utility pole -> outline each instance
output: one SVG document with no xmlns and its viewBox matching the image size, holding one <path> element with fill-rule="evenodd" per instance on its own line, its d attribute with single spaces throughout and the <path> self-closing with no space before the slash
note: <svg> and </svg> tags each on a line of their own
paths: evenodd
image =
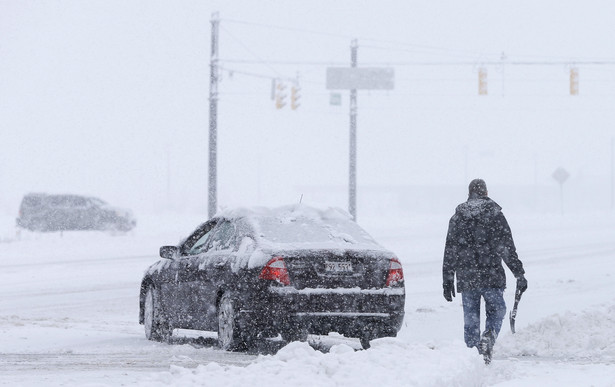
<svg viewBox="0 0 615 387">
<path fill-rule="evenodd" d="M 209 166 L 208 189 L 208 213 L 209 219 L 215 215 L 217 208 L 217 117 L 218 85 L 219 80 L 218 71 L 218 64 L 219 58 L 218 54 L 219 24 L 220 21 L 218 12 L 213 12 L 211 19 L 211 45 L 210 68 L 210 82 L 209 105 Z"/>
<path fill-rule="evenodd" d="M 356 195 L 357 189 L 356 185 L 357 169 L 357 141 L 356 137 L 357 123 L 357 88 L 350 89 L 350 137 L 349 172 L 349 212 L 356 222 Z M 353 39 L 351 43 L 351 68 L 357 68 L 357 54 L 358 44 L 357 39 Z"/>
<path fill-rule="evenodd" d="M 611 140 L 611 209 L 612 211 L 615 207 L 615 169 L 614 171 L 615 165 L 614 167 L 615 161 L 615 137 L 612 137 Z"/>
<path fill-rule="evenodd" d="M 171 143 L 170 141 L 167 145 L 166 153 L 167 163 L 166 173 L 167 177 L 166 192 L 167 205 L 167 209 L 171 209 L 171 197 L 170 193 L 171 189 L 171 176 L 170 178 L 171 170 L 171 155 L 170 157 L 171 152 L 170 147 L 171 149 Z"/>
<path fill-rule="evenodd" d="M 357 192 L 357 113 L 358 109 L 357 104 L 357 98 L 358 90 L 392 90 L 394 87 L 394 69 L 374 67 L 370 68 L 358 68 L 357 58 L 358 44 L 357 39 L 351 40 L 351 67 L 347 68 L 337 67 L 328 67 L 326 74 L 326 88 L 330 90 L 350 90 L 350 101 L 349 170 L 349 213 L 356 222 Z"/>
</svg>

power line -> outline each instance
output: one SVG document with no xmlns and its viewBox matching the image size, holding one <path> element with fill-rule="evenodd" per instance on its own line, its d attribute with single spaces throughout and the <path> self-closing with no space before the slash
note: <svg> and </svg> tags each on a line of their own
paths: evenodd
<svg viewBox="0 0 615 387">
<path fill-rule="evenodd" d="M 248 25 L 280 30 L 291 31 L 324 36 L 340 38 L 348 39 L 352 39 L 353 37 L 346 35 L 326 32 L 304 29 L 293 27 L 281 26 L 262 23 L 254 22 L 244 21 L 233 19 L 222 19 L 223 21 L 238 24 Z"/>
<path fill-rule="evenodd" d="M 241 64 L 264 64 L 287 65 L 299 65 L 322 66 L 344 66 L 348 64 L 347 62 L 320 61 L 263 61 L 256 61 L 248 59 L 221 59 L 221 62 Z"/>
<path fill-rule="evenodd" d="M 551 64 L 555 65 L 564 64 L 610 65 L 615 64 L 615 59 L 611 58 L 601 59 L 577 59 L 565 57 L 553 56 L 531 55 L 522 54 L 513 56 L 517 58 L 550 58 L 555 60 L 550 60 L 540 59 L 536 61 L 522 60 L 512 61 L 508 61 L 504 52 L 489 52 L 460 49 L 456 48 L 432 46 L 406 42 L 395 40 L 381 39 L 320 31 L 255 22 L 233 19 L 220 19 L 226 22 L 272 29 L 297 32 L 301 33 L 346 39 L 357 39 L 361 42 L 371 42 L 411 48 L 407 49 L 374 45 L 369 45 L 361 44 L 360 48 L 405 52 L 415 54 L 419 49 L 425 53 L 430 53 L 429 51 L 441 51 L 445 53 L 455 53 L 458 55 L 449 55 L 460 57 L 475 56 L 479 58 L 486 56 L 491 57 L 499 57 L 499 60 L 493 60 L 485 61 L 477 58 L 476 62 L 483 63 L 487 62 L 493 64 L 499 63 L 514 64 L 522 64 L 529 65 L 530 63 L 543 64 Z M 279 62 L 282 64 L 295 64 L 295 62 Z M 296 64 L 311 64 L 309 63 L 301 62 Z M 462 64 L 473 64 L 474 62 Z M 311 61 L 311 63 L 320 63 Z M 436 53 L 431 54 L 443 55 Z"/>
<path fill-rule="evenodd" d="M 256 58 L 257 58 L 258 62 L 263 64 L 267 66 L 271 70 L 275 73 L 279 75 L 279 73 L 276 69 L 272 67 L 270 63 L 262 59 L 259 55 L 254 52 L 246 45 L 239 39 L 237 38 L 226 29 L 222 28 L 229 36 L 242 46 L 245 50 Z"/>
<path fill-rule="evenodd" d="M 477 60 L 475 61 L 414 61 L 384 62 L 362 62 L 362 67 L 373 66 L 469 66 L 500 66 L 504 65 L 521 66 L 568 66 L 572 65 L 579 66 L 606 66 L 615 65 L 615 60 L 586 60 L 552 61 L 492 61 L 494 60 L 486 61 Z M 258 61 L 247 59 L 221 59 L 220 62 L 242 64 L 261 64 L 284 65 L 324 66 L 347 66 L 347 62 L 315 61 Z"/>
<path fill-rule="evenodd" d="M 222 66 L 219 67 L 219 68 L 232 74 L 239 74 L 256 78 L 271 80 L 278 80 L 295 81 L 297 77 L 287 77 L 279 75 L 271 75 L 253 72 L 238 70 Z"/>
<path fill-rule="evenodd" d="M 437 48 L 433 47 L 415 46 L 408 44 L 408 46 L 415 47 L 413 50 L 401 48 L 395 48 L 362 44 L 360 47 L 362 49 L 369 49 L 385 51 L 392 52 L 392 51 L 415 54 L 418 53 L 426 53 L 432 55 L 438 55 L 442 56 L 444 55 L 452 57 L 460 57 L 477 56 L 476 52 L 472 51 L 457 49 Z M 489 54 L 489 56 L 494 56 L 498 57 L 502 54 Z M 457 55 L 452 55 L 449 53 L 457 53 Z M 433 51 L 443 51 L 438 53 Z M 369 38 L 364 40 L 369 41 Z M 485 55 L 484 54 L 478 55 L 480 56 Z"/>
<path fill-rule="evenodd" d="M 436 60 L 384 61 L 362 62 L 362 67 L 419 67 L 423 66 L 434 67 L 473 67 L 471 68 L 494 66 L 499 70 L 509 66 L 525 66 L 529 67 L 550 66 L 563 66 L 567 68 L 582 66 L 615 66 L 615 59 L 611 58 L 599 59 L 575 59 L 569 58 L 532 60 L 526 59 L 522 56 L 516 56 L 512 60 L 503 53 L 496 54 L 494 53 L 488 54 L 491 58 L 485 58 L 485 53 L 478 54 L 474 51 L 419 45 L 397 41 L 378 39 L 362 38 L 363 41 L 396 45 L 403 48 L 375 45 L 362 45 L 361 48 L 380 50 L 389 52 L 398 51 L 416 54 L 419 49 L 431 54 L 462 58 L 471 55 L 478 55 L 477 59 L 471 60 Z M 221 69 L 232 74 L 239 74 L 255 78 L 271 80 L 296 81 L 296 77 L 284 77 L 276 67 L 283 66 L 311 66 L 315 68 L 321 67 L 348 66 L 347 62 L 310 60 L 266 60 L 259 55 L 245 43 L 226 28 L 222 28 L 224 32 L 241 46 L 253 59 L 239 58 L 219 59 Z M 225 22 L 281 30 L 292 31 L 311 34 L 348 39 L 350 36 L 319 31 L 229 19 L 221 19 Z M 274 75 L 237 69 L 233 65 L 256 65 L 266 66 Z M 470 78 L 461 79 L 415 80 L 422 82 L 446 81 L 451 82 L 469 82 Z M 558 82 L 558 79 L 521 79 L 516 82 Z M 307 83 L 323 85 L 323 82 L 308 81 Z M 534 58 L 534 56 L 524 56 L 528 58 Z"/>
<path fill-rule="evenodd" d="M 409 47 L 413 47 L 418 49 L 422 49 L 455 52 L 462 53 L 466 53 L 469 55 L 474 55 L 477 53 L 469 50 L 455 49 L 449 48 L 415 44 L 391 40 L 379 39 L 335 33 L 305 29 L 301 28 L 276 25 L 232 19 L 222 19 L 223 21 L 233 23 L 260 27 L 265 28 L 303 33 L 308 34 L 332 37 L 343 39 L 357 39 L 360 41 L 367 41 L 379 43 L 386 43 Z M 360 45 L 361 49 L 362 48 L 367 46 Z M 492 55 L 501 55 L 499 53 Z"/>
<path fill-rule="evenodd" d="M 615 59 L 583 60 L 576 59 L 558 60 L 509 60 L 502 51 L 497 59 L 484 59 L 484 53 L 480 54 L 478 58 L 470 61 L 450 60 L 399 61 L 377 62 L 363 62 L 361 67 L 381 67 L 385 66 L 404 67 L 419 67 L 423 66 L 434 67 L 461 67 L 465 66 L 474 68 L 478 67 L 493 66 L 500 68 L 507 66 L 564 66 L 568 67 L 575 66 L 615 66 Z M 278 79 L 292 82 L 297 78 L 283 76 L 274 66 L 306 66 L 319 67 L 348 66 L 345 62 L 303 60 L 265 60 L 226 28 L 222 28 L 224 32 L 236 42 L 255 59 L 219 59 L 221 63 L 227 64 L 248 65 L 256 64 L 266 66 L 274 75 L 265 74 L 234 69 L 229 66 L 220 66 L 226 71 L 256 78 L 274 80 Z M 379 39 L 363 38 L 364 41 L 391 44 L 403 47 L 410 47 L 411 49 L 386 47 L 375 45 L 361 45 L 362 48 L 381 50 L 389 52 L 396 51 L 416 53 L 417 49 L 433 51 L 441 51 L 448 56 L 463 57 L 477 54 L 471 51 L 419 45 L 396 41 Z M 310 30 L 293 27 L 288 27 L 230 19 L 221 19 L 226 22 L 282 30 L 321 35 L 331 37 L 350 38 L 346 35 Z M 312 80 L 313 84 L 323 84 Z M 498 55 L 491 53 L 492 57 Z M 428 52 L 432 54 L 442 54 Z"/>
<path fill-rule="evenodd" d="M 453 52 L 463 54 L 468 54 L 463 56 L 477 55 L 480 57 L 486 56 L 491 57 L 498 57 L 500 62 L 507 62 L 509 57 L 518 58 L 534 58 L 534 61 L 543 62 L 563 62 L 567 63 L 590 62 L 615 62 L 615 58 L 603 58 L 581 59 L 577 59 L 569 57 L 557 56 L 534 55 L 520 54 L 515 54 L 511 55 L 504 52 L 496 53 L 488 53 L 469 50 L 419 45 L 400 42 L 381 40 L 376 40 L 365 38 L 362 41 L 388 42 L 397 44 L 402 46 L 406 46 L 420 49 L 426 52 L 425 50 L 434 51 L 442 51 Z M 418 51 L 405 49 L 362 44 L 361 48 L 375 49 L 389 51 L 397 51 L 411 53 L 415 53 Z M 483 59 L 477 59 L 480 63 Z M 529 60 L 525 60 L 525 62 L 529 62 Z"/>
</svg>

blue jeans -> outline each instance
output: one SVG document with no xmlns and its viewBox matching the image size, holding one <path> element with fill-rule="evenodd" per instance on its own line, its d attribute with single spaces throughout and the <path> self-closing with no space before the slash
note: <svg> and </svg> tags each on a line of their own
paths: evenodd
<svg viewBox="0 0 615 387">
<path fill-rule="evenodd" d="M 499 334 L 504 316 L 506 312 L 506 305 L 503 296 L 504 289 L 499 289 L 493 288 L 491 289 L 480 289 L 466 290 L 462 292 L 462 300 L 464 315 L 464 338 L 465 342 L 468 347 L 473 347 L 477 346 L 480 340 L 480 322 L 481 296 L 485 301 L 486 317 L 485 330 L 492 330 L 495 334 L 495 338 Z"/>
</svg>

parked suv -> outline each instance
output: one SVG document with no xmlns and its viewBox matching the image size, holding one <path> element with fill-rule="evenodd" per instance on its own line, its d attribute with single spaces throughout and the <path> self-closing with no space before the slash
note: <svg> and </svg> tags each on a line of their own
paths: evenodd
<svg viewBox="0 0 615 387">
<path fill-rule="evenodd" d="M 19 211 L 19 216 L 16 220 L 19 227 L 34 231 L 88 230 L 103 230 L 128 231 L 135 227 L 136 222 L 129 210 L 113 207 L 98 198 L 75 195 L 52 195 L 41 193 L 31 193 L 24 196 Z"/>
</svg>

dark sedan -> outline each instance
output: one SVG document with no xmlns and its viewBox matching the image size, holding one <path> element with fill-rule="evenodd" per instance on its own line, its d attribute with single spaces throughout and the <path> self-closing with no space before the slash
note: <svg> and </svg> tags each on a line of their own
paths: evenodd
<svg viewBox="0 0 615 387">
<path fill-rule="evenodd" d="M 259 339 L 281 335 L 286 341 L 305 340 L 308 334 L 324 335 L 333 332 L 360 339 L 363 347 L 368 349 L 370 339 L 396 336 L 404 317 L 405 288 L 402 266 L 394 254 L 379 245 L 343 211 L 335 209 L 321 210 L 299 205 L 270 209 L 263 208 L 227 210 L 204 223 L 177 246 L 164 246 L 159 250 L 162 259 L 150 266 L 142 280 L 140 292 L 140 323 L 144 324 L 146 337 L 151 340 L 168 341 L 174 328 L 217 331 L 220 348 L 227 350 L 248 349 Z"/>
</svg>

